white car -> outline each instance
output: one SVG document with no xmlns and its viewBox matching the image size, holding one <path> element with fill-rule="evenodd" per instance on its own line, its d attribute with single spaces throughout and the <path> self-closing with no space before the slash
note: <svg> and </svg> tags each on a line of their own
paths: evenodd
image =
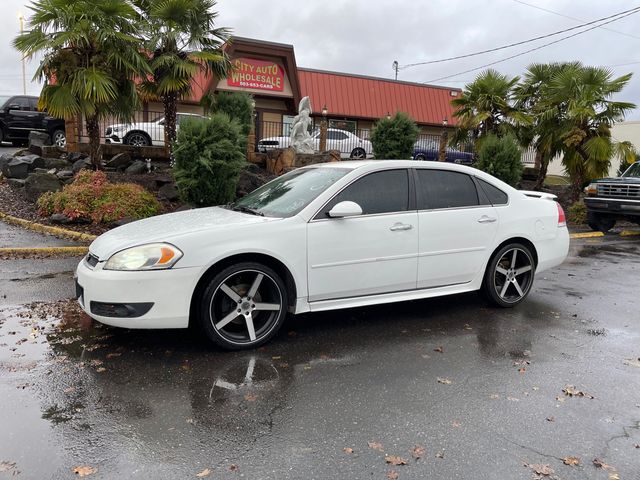
<svg viewBox="0 0 640 480">
<path fill-rule="evenodd" d="M 337 150 L 341 152 L 341 158 L 362 159 L 373 157 L 373 148 L 370 141 L 362 139 L 356 135 L 348 131 L 334 128 L 327 128 L 326 150 Z M 280 148 L 289 148 L 291 140 L 289 136 L 278 136 L 265 138 L 258 141 L 258 151 L 265 153 L 269 150 Z M 320 132 L 317 128 L 311 135 L 314 145 L 314 150 L 319 152 L 320 146 Z"/>
<path fill-rule="evenodd" d="M 229 350 L 261 346 L 277 332 L 288 312 L 295 314 L 356 307 L 483 290 L 495 305 L 512 308 L 529 294 L 535 274 L 563 263 L 568 252 L 569 237 L 562 208 L 549 193 L 522 192 L 479 170 L 450 163 L 386 160 L 320 164 L 298 169 L 277 178 L 232 204 L 173 213 L 126 224 L 102 235 L 91 244 L 88 255 L 77 267 L 77 295 L 84 310 L 93 318 L 108 325 L 130 328 L 182 328 L 198 324 L 214 343 Z"/>
<path fill-rule="evenodd" d="M 165 121 L 164 117 L 160 117 L 150 122 L 140 122 L 110 125 L 105 129 L 105 142 L 108 144 L 120 144 L 143 147 L 146 146 L 165 146 Z M 199 119 L 206 118 L 201 115 L 186 113 L 178 113 L 176 120 L 176 128 L 179 129 L 180 122 L 187 118 L 197 118 Z"/>
</svg>

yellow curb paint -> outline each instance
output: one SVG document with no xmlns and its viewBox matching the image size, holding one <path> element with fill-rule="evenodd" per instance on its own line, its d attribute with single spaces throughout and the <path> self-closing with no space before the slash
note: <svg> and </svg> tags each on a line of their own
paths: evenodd
<svg viewBox="0 0 640 480">
<path fill-rule="evenodd" d="M 10 224 L 14 225 L 40 233 L 49 234 L 58 237 L 66 238 L 86 242 L 90 242 L 95 240 L 96 236 L 56 227 L 44 225 L 19 218 L 0 212 L 0 220 Z"/>
<path fill-rule="evenodd" d="M 601 232 L 584 232 L 582 233 L 576 233 L 570 234 L 570 238 L 575 239 L 588 238 L 603 237 L 605 233 Z"/>
<path fill-rule="evenodd" d="M 76 256 L 85 255 L 88 251 L 88 247 L 77 246 L 68 246 L 66 247 L 40 247 L 42 248 L 34 247 L 18 247 L 0 248 L 0 256 L 9 256 L 32 255 L 63 255 Z"/>
<path fill-rule="evenodd" d="M 640 231 L 630 230 L 625 230 L 620 233 L 620 236 L 636 236 L 640 235 Z"/>
</svg>

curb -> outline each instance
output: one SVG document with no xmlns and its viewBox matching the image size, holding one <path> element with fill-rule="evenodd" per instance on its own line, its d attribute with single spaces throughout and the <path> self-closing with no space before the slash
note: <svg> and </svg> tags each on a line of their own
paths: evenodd
<svg viewBox="0 0 640 480">
<path fill-rule="evenodd" d="M 605 236 L 603 232 L 584 232 L 582 233 L 574 233 L 570 234 L 570 238 L 573 239 L 592 238 L 601 237 Z"/>
<path fill-rule="evenodd" d="M 52 235 L 61 238 L 70 239 L 83 242 L 91 242 L 97 238 L 95 235 L 87 234 L 61 228 L 49 226 L 26 220 L 19 218 L 0 212 L 0 220 L 7 223 L 40 233 Z"/>
<path fill-rule="evenodd" d="M 0 248 L 0 257 L 5 256 L 11 257 L 24 256 L 53 256 L 51 255 L 76 256 L 85 255 L 88 251 L 88 247 L 78 246 L 69 246 L 65 247 L 41 247 L 43 248 L 20 247 Z"/>
</svg>

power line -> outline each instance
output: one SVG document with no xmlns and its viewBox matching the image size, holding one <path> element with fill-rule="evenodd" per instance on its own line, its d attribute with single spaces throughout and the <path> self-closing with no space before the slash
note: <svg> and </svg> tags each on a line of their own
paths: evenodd
<svg viewBox="0 0 640 480">
<path fill-rule="evenodd" d="M 401 66 L 400 69 L 404 69 L 419 66 L 445 62 L 485 54 L 529 43 L 578 29 L 623 15 L 636 12 L 640 7 L 636 7 L 631 9 L 576 26 L 540 36 L 502 46 L 467 54 L 435 60 L 414 63 Z M 598 28 L 605 24 L 611 22 L 607 22 L 601 25 L 598 25 L 593 28 Z"/>
<path fill-rule="evenodd" d="M 549 13 L 579 22 L 585 22 L 585 20 L 574 17 L 558 12 L 542 7 L 519 0 L 511 0 L 517 3 L 527 6 Z M 624 32 L 610 28 L 602 27 L 603 29 L 622 35 L 636 39 L 640 39 L 640 37 Z"/>
<path fill-rule="evenodd" d="M 634 14 L 640 12 L 640 7 L 637 7 L 631 12 L 608 21 L 600 25 L 593 26 L 585 30 L 563 37 L 559 39 L 539 46 L 504 58 L 478 67 L 470 69 L 450 75 L 431 80 L 423 83 L 431 83 L 461 75 L 483 69 L 490 66 L 533 52 L 554 44 L 559 43 L 570 38 L 580 35 L 597 28 L 602 25 L 605 25 L 617 21 Z"/>
</svg>

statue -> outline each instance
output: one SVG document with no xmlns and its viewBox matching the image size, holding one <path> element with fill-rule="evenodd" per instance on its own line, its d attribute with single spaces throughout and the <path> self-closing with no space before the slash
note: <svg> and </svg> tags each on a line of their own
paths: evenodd
<svg viewBox="0 0 640 480">
<path fill-rule="evenodd" d="M 311 124 L 311 118 L 310 116 L 312 112 L 310 100 L 308 96 L 301 99 L 298 110 L 299 113 L 294 118 L 291 129 L 290 142 L 291 146 L 297 153 L 306 154 L 314 154 L 314 146 L 313 141 L 309 132 L 309 128 Z"/>
</svg>

